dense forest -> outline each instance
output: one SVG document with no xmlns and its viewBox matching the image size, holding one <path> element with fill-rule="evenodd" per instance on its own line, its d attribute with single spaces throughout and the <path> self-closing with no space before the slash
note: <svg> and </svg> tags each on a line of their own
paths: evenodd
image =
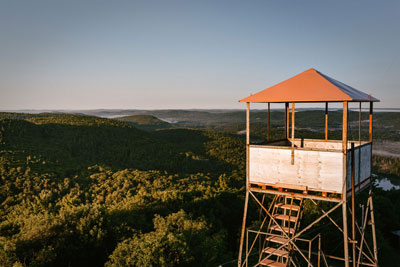
<svg viewBox="0 0 400 267">
<path fill-rule="evenodd" d="M 245 144 L 242 136 L 235 133 L 244 127 L 240 121 L 201 128 L 181 125 L 170 125 L 154 117 L 144 116 L 115 120 L 83 115 L 53 114 L 49 113 L 37 114 L 0 113 L 0 266 L 216 266 L 228 262 L 226 266 L 237 257 L 240 228 L 243 213 L 245 174 Z M 373 187 L 381 266 L 395 266 L 395 259 L 400 260 L 398 253 L 398 242 L 391 232 L 400 229 L 400 190 L 386 191 Z M 390 175 L 399 180 L 399 160 L 382 157 L 374 157 L 374 172 L 379 175 Z M 254 140 L 261 139 L 265 127 L 256 120 L 252 125 Z M 279 136 L 282 130 L 278 124 L 282 114 L 276 113 L 276 125 L 273 129 L 273 136 Z M 323 242 L 323 247 L 335 249 L 333 235 Z M 316 136 L 318 132 L 308 129 L 300 129 L 299 133 L 305 136 Z M 311 220 L 320 211 L 314 210 L 305 220 Z M 322 223 L 317 225 L 318 229 L 326 229 Z M 367 197 L 365 191 L 359 199 Z M 250 217 L 250 221 L 258 219 Z"/>
</svg>

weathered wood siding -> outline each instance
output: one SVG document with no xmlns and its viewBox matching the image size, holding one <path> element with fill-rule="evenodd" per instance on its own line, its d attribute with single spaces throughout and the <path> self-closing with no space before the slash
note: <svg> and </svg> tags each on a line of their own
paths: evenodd
<svg viewBox="0 0 400 267">
<path fill-rule="evenodd" d="M 317 149 L 338 150 L 342 150 L 342 141 L 332 140 L 327 141 L 314 139 L 305 139 L 303 140 L 299 139 L 295 139 L 293 143 L 297 147 L 308 148 Z M 359 142 L 357 141 L 348 141 L 348 147 L 350 147 L 352 142 L 356 143 L 356 147 L 359 146 Z M 361 145 L 367 144 L 370 142 L 361 141 Z"/>
<path fill-rule="evenodd" d="M 334 149 L 341 150 L 342 148 L 342 142 L 333 141 L 315 140 L 307 140 L 307 139 L 302 141 L 299 139 L 295 139 L 294 142 L 295 146 L 298 147 L 310 148 L 319 149 Z"/>
<path fill-rule="evenodd" d="M 341 193 L 343 182 L 343 153 L 340 151 L 321 151 L 302 149 L 293 149 L 294 163 L 295 164 L 291 165 L 292 149 L 288 148 L 282 148 L 255 146 L 250 146 L 249 179 L 249 183 L 261 183 L 273 185 L 277 183 L 294 185 L 299 186 L 307 186 L 310 190 L 314 190 Z"/>
<path fill-rule="evenodd" d="M 371 176 L 371 143 L 365 145 L 356 147 L 354 152 L 355 158 L 355 185 L 361 183 L 367 179 Z M 347 189 L 350 190 L 351 188 L 351 173 L 352 169 L 351 158 L 351 150 L 348 150 L 347 157 L 347 173 L 346 177 L 347 183 Z"/>
</svg>

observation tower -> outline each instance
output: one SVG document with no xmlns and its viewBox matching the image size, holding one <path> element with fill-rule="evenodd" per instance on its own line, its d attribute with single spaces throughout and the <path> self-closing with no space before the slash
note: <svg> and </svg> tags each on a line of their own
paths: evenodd
<svg viewBox="0 0 400 267">
<path fill-rule="evenodd" d="M 328 266 L 329 260 L 342 261 L 345 266 L 378 266 L 378 262 L 373 205 L 371 191 L 362 212 L 356 211 L 355 204 L 356 194 L 368 186 L 371 178 L 373 103 L 379 100 L 332 78 L 314 69 L 310 69 L 239 101 L 246 103 L 246 193 L 238 262 L 238 266 L 269 266 L 273 267 L 296 266 Z M 325 132 L 324 139 L 303 139 L 295 136 L 295 105 L 304 103 L 325 103 Z M 338 235 L 343 236 L 343 251 L 341 255 L 328 255 L 320 245 L 325 235 L 321 232 L 310 238 L 308 234 L 310 229 L 323 220 L 332 224 L 338 229 Z M 250 139 L 250 103 L 265 103 L 267 110 L 267 137 L 265 144 L 251 144 Z M 270 103 L 283 103 L 285 112 L 284 123 L 285 132 L 282 140 L 270 140 Z M 339 103 L 342 108 L 341 140 L 331 140 L 328 135 L 328 107 L 331 102 Z M 348 140 L 348 104 L 354 102 L 359 103 L 358 140 Z M 369 103 L 369 113 L 368 140 L 362 140 L 361 128 L 361 111 L 363 102 Z M 302 220 L 306 201 L 319 211 L 320 217 L 305 226 Z M 247 222 L 249 200 L 253 200 L 258 209 L 259 222 Z M 372 240 L 372 248 L 368 245 L 366 232 Z M 266 201 L 267 193 L 274 199 L 270 202 Z"/>
</svg>

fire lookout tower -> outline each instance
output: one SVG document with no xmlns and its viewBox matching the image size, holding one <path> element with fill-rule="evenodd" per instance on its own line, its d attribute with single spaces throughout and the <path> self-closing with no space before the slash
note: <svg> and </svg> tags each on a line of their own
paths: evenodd
<svg viewBox="0 0 400 267">
<path fill-rule="evenodd" d="M 330 259 L 342 261 L 346 267 L 353 266 L 378 266 L 377 248 L 372 197 L 370 192 L 363 215 L 356 219 L 355 200 L 356 194 L 369 184 L 371 176 L 373 103 L 380 100 L 325 75 L 314 69 L 310 69 L 291 78 L 241 100 L 247 104 L 246 121 L 246 193 L 238 262 L 239 267 L 251 265 L 276 267 L 293 266 L 327 266 Z M 295 103 L 325 103 L 325 139 L 320 139 L 295 138 Z M 312 238 L 305 239 L 304 234 L 323 219 L 328 220 L 339 229 L 338 234 L 343 235 L 343 254 L 337 256 L 325 254 L 321 248 L 321 232 Z M 267 139 L 265 144 L 257 145 L 250 143 L 250 103 L 268 103 L 267 126 Z M 285 112 L 285 137 L 280 140 L 270 140 L 270 103 L 283 103 Z M 328 103 L 342 103 L 342 140 L 332 140 L 328 138 Z M 348 105 L 352 102 L 359 103 L 359 140 L 348 140 Z M 300 226 L 305 202 L 309 202 L 320 212 L 321 216 L 307 225 Z M 369 102 L 369 140 L 361 140 L 361 110 L 363 102 Z M 253 199 L 259 209 L 259 223 L 250 227 L 246 225 L 249 199 Z M 342 222 L 336 222 L 333 217 L 333 212 L 341 207 Z M 373 247 L 371 250 L 366 240 L 366 232 L 371 232 Z M 324 210 L 318 203 L 325 202 L 331 202 L 329 210 Z M 266 206 L 266 194 L 272 195 L 273 200 Z M 312 244 L 317 243 L 316 251 L 312 250 Z M 291 103 L 291 117 L 289 107 Z"/>
</svg>

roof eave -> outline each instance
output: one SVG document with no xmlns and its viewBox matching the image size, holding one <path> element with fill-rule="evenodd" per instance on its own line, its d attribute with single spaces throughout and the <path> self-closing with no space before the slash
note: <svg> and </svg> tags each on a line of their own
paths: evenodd
<svg viewBox="0 0 400 267">
<path fill-rule="evenodd" d="M 379 102 L 381 101 L 377 99 L 369 100 L 364 100 L 366 99 L 361 100 L 357 99 L 353 99 L 329 100 L 295 100 L 297 101 L 289 100 L 282 100 L 276 101 L 278 100 L 272 100 L 254 101 L 242 99 L 237 102 L 244 103 L 316 103 L 335 102 Z"/>
</svg>

